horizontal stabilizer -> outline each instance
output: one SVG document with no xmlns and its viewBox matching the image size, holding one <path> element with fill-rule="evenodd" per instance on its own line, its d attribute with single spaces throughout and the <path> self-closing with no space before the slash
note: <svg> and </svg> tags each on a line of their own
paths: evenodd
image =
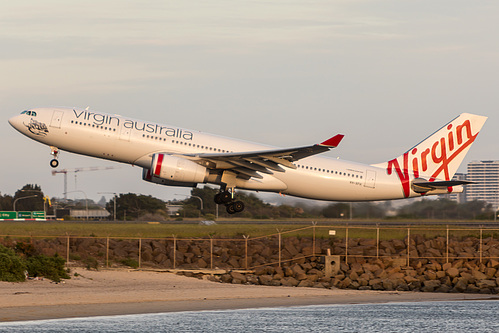
<svg viewBox="0 0 499 333">
<path fill-rule="evenodd" d="M 428 181 L 424 179 L 419 178 L 412 181 L 412 189 L 417 193 L 426 193 L 438 189 L 443 189 L 451 187 L 471 184 L 474 182 L 468 181 L 459 180 L 441 181 Z"/>
</svg>

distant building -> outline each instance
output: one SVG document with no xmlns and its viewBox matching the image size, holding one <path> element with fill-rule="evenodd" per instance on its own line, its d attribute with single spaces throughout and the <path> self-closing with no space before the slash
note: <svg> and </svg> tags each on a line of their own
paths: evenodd
<svg viewBox="0 0 499 333">
<path fill-rule="evenodd" d="M 469 201 L 478 200 L 485 201 L 490 204 L 492 204 L 494 210 L 499 209 L 499 161 L 487 160 L 489 161 L 473 161 L 468 164 L 466 180 L 473 182 L 473 184 L 467 185 L 466 194 L 466 200 Z"/>
<path fill-rule="evenodd" d="M 454 201 L 458 203 L 464 203 L 466 202 L 466 198 L 467 188 L 469 185 L 463 186 L 464 189 L 463 192 L 457 193 L 459 192 L 453 192 L 449 194 L 444 195 L 444 197 L 450 200 Z M 462 173 L 456 173 L 452 179 L 453 180 L 458 180 L 463 181 L 467 180 L 467 175 Z"/>
<path fill-rule="evenodd" d="M 101 209 L 90 209 L 87 211 L 86 209 L 80 210 L 82 209 L 56 209 L 56 218 L 63 218 L 66 216 L 70 216 L 75 219 L 86 219 L 88 214 L 88 219 L 97 220 L 107 219 L 111 214 L 107 210 Z"/>
<path fill-rule="evenodd" d="M 168 211 L 169 216 L 177 216 L 179 215 L 179 211 L 184 207 L 182 205 L 168 204 L 165 205 L 165 206 Z"/>
</svg>

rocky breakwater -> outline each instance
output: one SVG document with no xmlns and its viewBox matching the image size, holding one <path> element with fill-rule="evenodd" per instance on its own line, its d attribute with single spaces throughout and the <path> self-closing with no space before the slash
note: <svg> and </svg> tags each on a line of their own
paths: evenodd
<svg viewBox="0 0 499 333">
<path fill-rule="evenodd" d="M 181 240 L 163 239 L 111 239 L 94 237 L 71 238 L 69 245 L 69 257 L 73 264 L 93 258 L 99 263 L 96 267 L 119 267 L 129 263 L 125 259 L 133 259 L 143 268 L 172 269 L 183 270 L 185 275 L 195 275 L 188 270 L 201 269 L 209 280 L 227 283 L 233 283 L 324 288 L 345 288 L 365 290 L 399 290 L 439 292 L 499 293 L 499 241 L 491 237 L 450 237 L 448 243 L 446 238 L 440 237 L 427 238 L 419 235 L 414 235 L 409 238 L 377 241 L 372 239 L 349 239 L 347 244 L 345 239 L 318 238 L 314 241 L 307 237 L 285 237 L 279 245 L 277 236 L 246 240 L 202 239 Z M 50 239 L 2 239 L 3 244 L 13 248 L 20 242 L 29 243 L 34 253 L 67 255 L 67 239 L 62 237 Z M 341 258 L 339 266 L 329 277 L 325 273 L 325 256 L 328 252 Z M 211 268 L 226 272 L 218 275 L 209 273 Z"/>
</svg>

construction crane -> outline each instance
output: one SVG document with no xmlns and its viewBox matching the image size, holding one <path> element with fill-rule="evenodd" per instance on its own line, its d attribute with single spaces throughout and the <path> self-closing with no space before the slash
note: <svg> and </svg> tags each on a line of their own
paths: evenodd
<svg viewBox="0 0 499 333">
<path fill-rule="evenodd" d="M 64 199 L 67 200 L 67 174 L 70 173 L 74 173 L 75 175 L 75 189 L 77 186 L 77 174 L 78 172 L 87 171 L 95 171 L 104 170 L 117 169 L 121 167 L 116 167 L 110 166 L 108 167 L 89 167 L 70 169 L 53 170 L 51 175 L 55 176 L 56 174 L 60 173 L 64 174 Z"/>
</svg>

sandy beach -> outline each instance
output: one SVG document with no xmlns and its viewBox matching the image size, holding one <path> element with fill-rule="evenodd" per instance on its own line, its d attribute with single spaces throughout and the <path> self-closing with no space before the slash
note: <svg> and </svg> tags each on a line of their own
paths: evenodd
<svg viewBox="0 0 499 333">
<path fill-rule="evenodd" d="M 498 298 L 490 295 L 371 291 L 266 286 L 226 284 L 197 279 L 164 272 L 125 270 L 114 270 L 91 271 L 82 268 L 71 270 L 79 275 L 60 283 L 54 283 L 48 280 L 32 280 L 21 283 L 0 282 L 0 322 L 95 316 L 130 314 L 229 309 L 287 306 L 337 304 L 428 301 L 487 299 Z"/>
</svg>

